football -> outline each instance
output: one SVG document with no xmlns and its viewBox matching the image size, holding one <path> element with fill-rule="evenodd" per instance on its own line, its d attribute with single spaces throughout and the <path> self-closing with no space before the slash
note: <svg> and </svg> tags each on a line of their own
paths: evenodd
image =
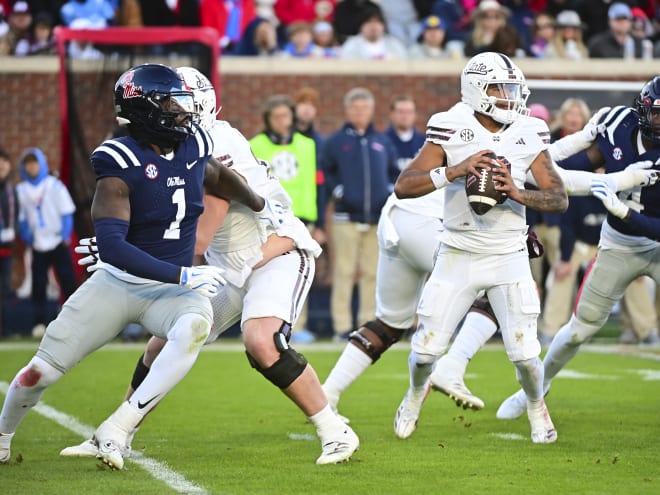
<svg viewBox="0 0 660 495">
<path fill-rule="evenodd" d="M 495 184 L 493 178 L 493 173 L 489 170 L 481 169 L 481 178 L 473 174 L 467 175 L 465 183 L 465 188 L 469 204 L 477 215 L 482 215 L 489 211 L 494 205 L 503 201 L 504 197 L 503 193 L 495 189 Z M 485 156 L 496 159 L 498 157 L 492 153 Z"/>
</svg>

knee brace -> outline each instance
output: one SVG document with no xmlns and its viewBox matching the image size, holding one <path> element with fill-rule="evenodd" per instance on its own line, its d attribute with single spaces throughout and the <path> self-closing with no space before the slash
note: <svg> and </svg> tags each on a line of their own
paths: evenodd
<svg viewBox="0 0 660 495">
<path fill-rule="evenodd" d="M 280 354 L 280 358 L 268 368 L 261 367 L 257 361 L 246 351 L 247 358 L 253 368 L 259 372 L 272 383 L 281 389 L 285 389 L 292 383 L 302 374 L 308 363 L 305 357 L 287 344 L 291 333 L 291 324 L 283 322 L 282 326 L 273 336 L 275 347 Z"/>
<path fill-rule="evenodd" d="M 489 318 L 493 321 L 499 331 L 499 323 L 489 302 L 488 298 L 485 295 L 475 300 L 469 311 L 474 311 L 480 313 Z"/>
<path fill-rule="evenodd" d="M 372 360 L 374 364 L 386 350 L 401 339 L 406 330 L 392 328 L 378 320 L 367 321 L 361 328 L 350 333 L 348 339 L 367 354 Z"/>
</svg>

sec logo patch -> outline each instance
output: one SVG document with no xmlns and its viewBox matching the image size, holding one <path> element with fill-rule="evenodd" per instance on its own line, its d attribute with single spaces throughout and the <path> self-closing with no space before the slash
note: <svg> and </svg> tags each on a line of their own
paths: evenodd
<svg viewBox="0 0 660 495">
<path fill-rule="evenodd" d="M 154 164 L 148 164 L 145 168 L 145 175 L 148 179 L 153 180 L 157 178 L 159 174 L 159 172 L 158 167 Z"/>
</svg>

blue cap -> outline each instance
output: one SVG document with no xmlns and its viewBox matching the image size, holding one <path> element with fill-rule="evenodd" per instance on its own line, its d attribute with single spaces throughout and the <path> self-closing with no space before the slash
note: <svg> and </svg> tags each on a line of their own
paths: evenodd
<svg viewBox="0 0 660 495">
<path fill-rule="evenodd" d="M 427 17 L 423 20 L 421 25 L 422 31 L 426 31 L 428 29 L 439 29 L 446 30 L 446 26 L 444 22 L 440 17 L 433 15 Z"/>
<path fill-rule="evenodd" d="M 631 19 L 632 17 L 632 12 L 629 6 L 625 4 L 620 2 L 616 2 L 611 5 L 608 11 L 608 19 L 626 18 Z"/>
</svg>

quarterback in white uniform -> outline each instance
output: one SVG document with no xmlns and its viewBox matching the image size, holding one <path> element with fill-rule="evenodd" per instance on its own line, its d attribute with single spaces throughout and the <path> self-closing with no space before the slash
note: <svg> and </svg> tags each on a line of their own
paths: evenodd
<svg viewBox="0 0 660 495">
<path fill-rule="evenodd" d="M 539 359 L 540 347 L 536 333 L 540 304 L 528 261 L 525 214 L 525 206 L 544 211 L 564 211 L 568 204 L 567 194 L 548 153 L 549 129 L 541 120 L 528 117 L 525 103 L 529 93 L 522 73 L 506 55 L 489 52 L 476 55 L 466 65 L 461 74 L 461 101 L 448 111 L 431 116 L 427 128 L 427 140 L 421 151 L 402 173 L 394 188 L 399 198 L 418 197 L 437 189 L 446 188 L 444 228 L 437 259 L 418 306 L 419 326 L 413 337 L 409 364 L 411 385 L 398 410 L 395 420 L 395 433 L 404 439 L 414 431 L 419 411 L 430 385 L 434 385 L 433 364 L 446 350 L 453 332 L 480 292 L 484 289 L 501 328 L 507 354 L 516 367 L 518 378 L 527 396 L 532 441 L 536 443 L 556 442 L 557 434 L 544 403 L 542 389 L 543 370 Z M 473 213 L 465 192 L 465 176 L 499 166 L 495 188 L 506 194 L 507 199 L 481 216 Z M 524 190 L 528 170 L 533 174 L 539 190 Z M 486 155 L 496 153 L 497 160 Z"/>
<path fill-rule="evenodd" d="M 283 223 L 265 228 L 253 212 L 239 204 L 207 196 L 197 230 L 196 253 L 203 254 L 207 263 L 224 269 L 223 275 L 227 283 L 212 300 L 214 323 L 207 342 L 211 342 L 240 319 L 243 339 L 250 364 L 287 395 L 308 417 L 315 426 L 322 445 L 322 453 L 316 462 L 322 464 L 347 461 L 360 444 L 357 435 L 343 423 L 329 405 L 315 371 L 305 358 L 288 345 L 292 327 L 299 315 L 314 276 L 314 260 L 322 251 L 304 225 L 290 210 L 291 200 L 276 178 L 270 175 L 268 164 L 257 159 L 244 136 L 227 122 L 216 120 L 215 92 L 207 78 L 193 68 L 176 69 L 193 91 L 203 127 L 208 129 L 214 146 L 213 155 L 222 163 L 243 177 L 252 188 L 285 210 Z M 162 340 L 152 337 L 136 368 L 129 394 L 148 373 L 150 364 L 162 347 Z M 94 455 L 88 440 L 81 445 L 63 449 L 62 456 Z"/>
</svg>

